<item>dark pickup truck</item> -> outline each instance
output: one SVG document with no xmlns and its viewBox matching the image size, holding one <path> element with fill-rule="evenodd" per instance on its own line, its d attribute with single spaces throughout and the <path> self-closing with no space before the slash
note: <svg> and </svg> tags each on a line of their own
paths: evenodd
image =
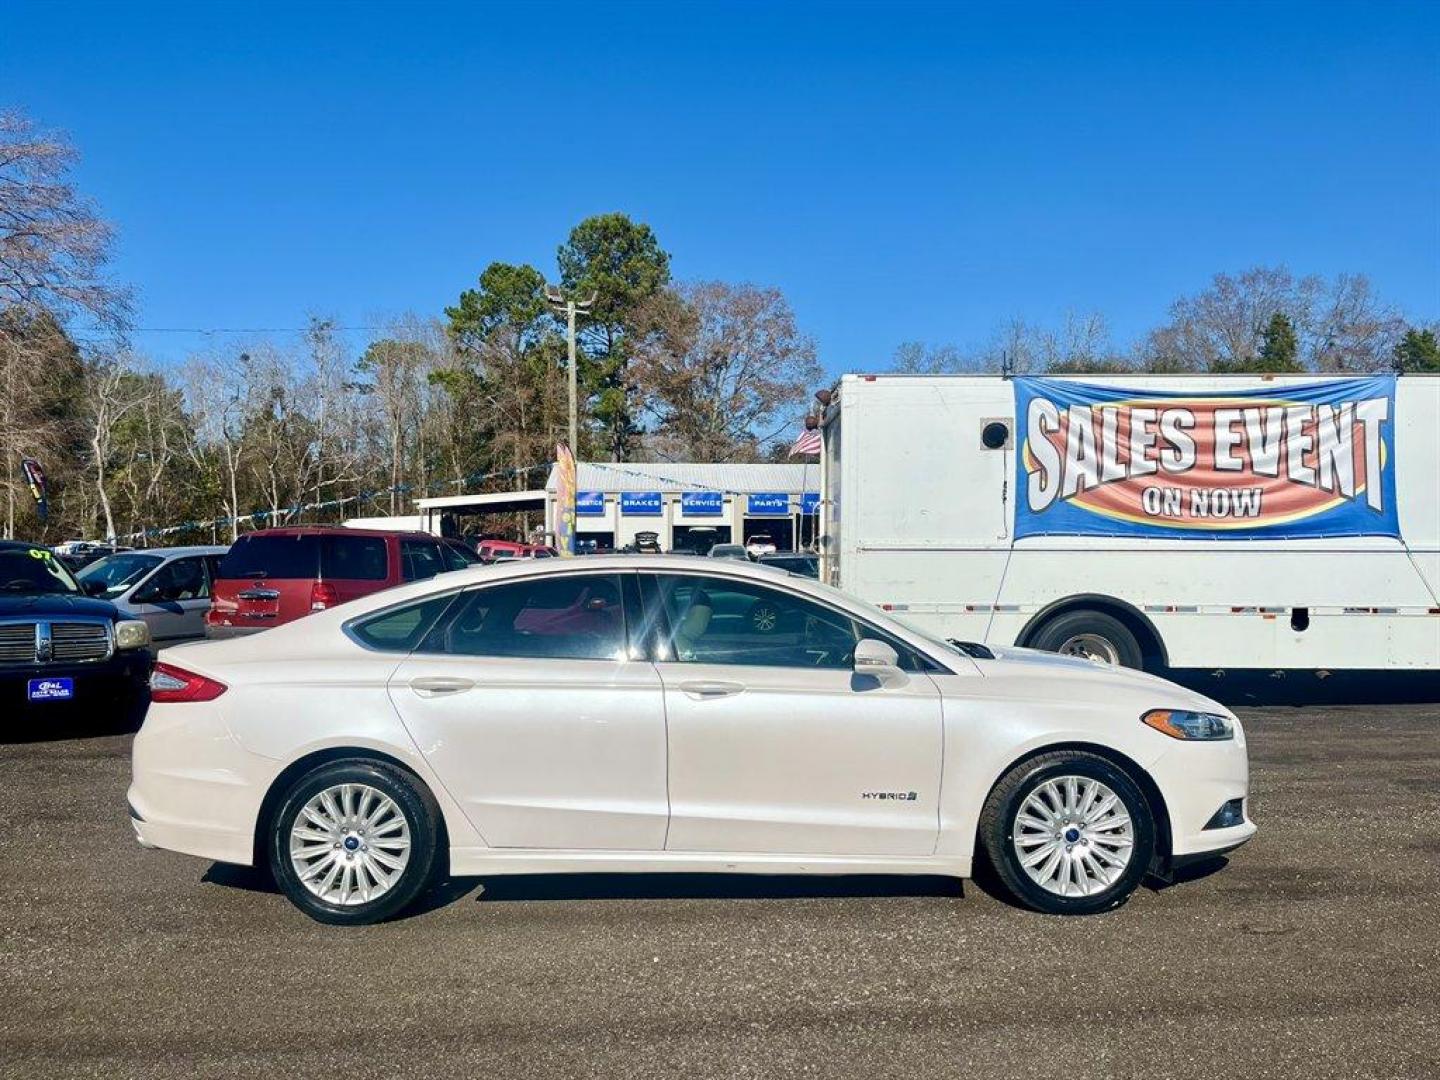
<svg viewBox="0 0 1440 1080">
<path fill-rule="evenodd" d="M 80 713 L 103 722 L 135 714 L 144 706 L 152 659 L 148 627 L 138 620 L 125 619 L 113 604 L 86 596 L 69 571 L 48 549 L 23 542 L 0 541 L 0 722 L 47 711 Z"/>
</svg>

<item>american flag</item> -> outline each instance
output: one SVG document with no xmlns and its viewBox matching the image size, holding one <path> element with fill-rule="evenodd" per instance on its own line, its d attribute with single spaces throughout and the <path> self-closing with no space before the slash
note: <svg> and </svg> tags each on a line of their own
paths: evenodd
<svg viewBox="0 0 1440 1080">
<path fill-rule="evenodd" d="M 808 429 L 803 431 L 799 437 L 791 447 L 787 456 L 791 457 L 812 454 L 818 455 L 822 450 L 820 430 L 816 429 Z"/>
</svg>

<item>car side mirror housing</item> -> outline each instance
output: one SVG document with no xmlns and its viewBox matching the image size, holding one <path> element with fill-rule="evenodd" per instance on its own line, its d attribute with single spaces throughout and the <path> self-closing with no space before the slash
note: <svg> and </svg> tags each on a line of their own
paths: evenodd
<svg viewBox="0 0 1440 1080">
<path fill-rule="evenodd" d="M 882 641 L 867 638 L 858 642 L 854 649 L 853 663 L 856 674 L 873 676 L 883 685 L 893 685 L 902 684 L 909 680 L 900 666 L 898 653 L 893 647 Z"/>
<path fill-rule="evenodd" d="M 104 581 L 98 578 L 90 578 L 80 582 L 82 590 L 87 596 L 99 596 L 105 593 L 108 587 Z"/>
</svg>

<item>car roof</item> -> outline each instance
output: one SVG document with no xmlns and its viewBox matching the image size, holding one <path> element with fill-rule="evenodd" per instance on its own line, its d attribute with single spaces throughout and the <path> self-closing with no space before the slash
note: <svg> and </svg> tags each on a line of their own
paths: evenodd
<svg viewBox="0 0 1440 1080">
<path fill-rule="evenodd" d="M 191 546 L 158 547 L 129 550 L 113 553 L 119 555 L 154 555 L 169 559 L 198 555 L 224 555 L 229 549 L 227 545 L 195 545 Z"/>
<path fill-rule="evenodd" d="M 31 550 L 38 549 L 51 550 L 43 544 L 20 540 L 0 540 L 0 550 Z"/>
<path fill-rule="evenodd" d="M 352 528 L 336 525 L 303 525 L 299 526 L 286 526 L 255 530 L 241 534 L 238 539 L 261 536 L 297 537 L 311 535 L 327 536 L 387 537 L 394 536 L 411 539 L 420 538 L 431 540 L 439 539 L 432 534 L 416 530 L 393 530 Z"/>
</svg>

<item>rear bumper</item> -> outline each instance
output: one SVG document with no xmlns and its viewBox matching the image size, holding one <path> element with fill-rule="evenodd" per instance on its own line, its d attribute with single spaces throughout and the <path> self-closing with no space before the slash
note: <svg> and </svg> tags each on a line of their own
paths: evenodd
<svg viewBox="0 0 1440 1080">
<path fill-rule="evenodd" d="M 138 842 L 147 847 L 156 847 L 224 862 L 248 865 L 253 862 L 255 829 L 261 802 L 280 768 L 280 763 L 245 750 L 231 735 L 219 710 L 211 703 L 153 704 L 134 742 L 132 782 L 127 794 L 130 819 Z"/>
<path fill-rule="evenodd" d="M 207 620 L 204 625 L 205 638 L 209 640 L 224 640 L 248 636 L 258 633 L 271 628 L 271 626 L 241 626 L 225 624 L 213 624 Z"/>
</svg>

